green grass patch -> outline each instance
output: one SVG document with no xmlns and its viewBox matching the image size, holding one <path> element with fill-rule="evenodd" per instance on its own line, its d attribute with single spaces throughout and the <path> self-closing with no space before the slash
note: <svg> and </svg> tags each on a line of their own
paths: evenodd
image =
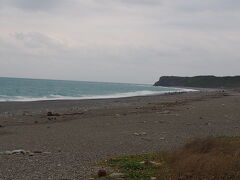
<svg viewBox="0 0 240 180">
<path fill-rule="evenodd" d="M 112 158 L 104 162 L 99 164 L 100 165 L 108 166 L 114 169 L 114 172 L 120 172 L 125 174 L 125 179 L 130 180 L 150 180 L 152 176 L 153 177 L 158 177 L 158 179 L 163 180 L 165 176 L 164 177 L 165 171 L 167 166 L 163 161 L 164 154 L 144 154 L 140 155 L 134 155 L 126 156 L 122 157 Z M 158 164 L 158 165 L 153 164 L 150 162 L 154 162 Z M 104 178 L 99 178 L 102 179 L 109 179 L 106 177 Z M 159 165 L 161 162 L 161 166 Z"/>
<path fill-rule="evenodd" d="M 99 163 L 99 165 L 113 168 L 113 172 L 119 172 L 124 173 L 126 177 L 123 179 L 130 180 L 149 180 L 155 176 L 157 180 L 174 179 L 182 179 L 186 180 L 195 179 L 203 179 L 207 180 L 218 179 L 240 179 L 240 137 L 233 137 L 221 136 L 223 137 L 212 138 L 198 139 L 188 143 L 185 146 L 174 152 L 166 152 L 151 154 L 134 155 L 112 158 L 106 161 Z M 108 177 L 98 178 L 104 180 L 110 179 Z"/>
</svg>

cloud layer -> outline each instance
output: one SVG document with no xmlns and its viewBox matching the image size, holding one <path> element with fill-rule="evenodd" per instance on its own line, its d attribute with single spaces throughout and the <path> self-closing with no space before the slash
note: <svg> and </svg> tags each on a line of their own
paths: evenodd
<svg viewBox="0 0 240 180">
<path fill-rule="evenodd" d="M 224 75 L 234 75 L 239 74 L 240 60 L 240 23 L 240 1 L 232 0 L 185 0 L 181 1 L 177 0 L 91 0 L 87 1 L 77 0 L 4 0 L 0 2 L 0 76 L 26 77 L 102 81 L 152 83 L 162 75 L 201 75 L 205 74 Z"/>
</svg>

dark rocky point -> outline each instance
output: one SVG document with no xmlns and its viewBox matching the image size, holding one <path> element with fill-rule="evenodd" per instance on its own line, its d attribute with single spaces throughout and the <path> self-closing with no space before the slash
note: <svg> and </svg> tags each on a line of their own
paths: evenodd
<svg viewBox="0 0 240 180">
<path fill-rule="evenodd" d="M 177 87 L 190 87 L 209 88 L 233 88 L 240 87 L 240 76 L 227 76 L 223 77 L 209 76 L 202 76 L 188 77 L 168 76 L 162 76 L 154 85 L 154 86 L 158 86 Z"/>
</svg>

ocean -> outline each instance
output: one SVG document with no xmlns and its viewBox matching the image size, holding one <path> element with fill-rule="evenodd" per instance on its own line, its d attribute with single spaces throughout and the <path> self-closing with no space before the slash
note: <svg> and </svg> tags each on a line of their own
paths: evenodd
<svg viewBox="0 0 240 180">
<path fill-rule="evenodd" d="M 169 92 L 173 92 L 192 91 L 187 89 L 174 88 L 162 87 L 155 87 L 151 85 L 141 84 L 118 83 L 94 82 L 77 81 L 55 80 L 34 79 L 16 78 L 0 78 L 0 102 L 11 101 L 30 101 L 53 100 L 62 100 L 85 99 L 93 99 L 112 98 L 116 98 L 136 96 L 142 96 L 146 95 L 161 94 Z"/>
</svg>

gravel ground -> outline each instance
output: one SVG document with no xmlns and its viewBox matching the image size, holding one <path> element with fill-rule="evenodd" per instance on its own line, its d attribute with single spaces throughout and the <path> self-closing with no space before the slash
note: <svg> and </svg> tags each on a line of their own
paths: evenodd
<svg viewBox="0 0 240 180">
<path fill-rule="evenodd" d="M 22 149 L 30 152 L 23 154 L 12 154 L 8 155 L 0 153 L 0 179 L 7 180 L 17 180 L 52 179 L 56 180 L 65 179 L 87 179 L 92 174 L 96 173 L 97 167 L 94 167 L 94 162 L 100 161 L 111 157 L 129 154 L 174 150 L 191 139 L 209 136 L 240 136 L 240 92 L 232 92 L 202 91 L 192 93 L 172 94 L 155 96 L 137 97 L 116 99 L 61 101 L 21 102 L 10 102 L 0 103 L 0 152 L 4 153 L 8 150 L 13 150 Z M 55 116 L 46 116 L 50 110 Z"/>
</svg>

